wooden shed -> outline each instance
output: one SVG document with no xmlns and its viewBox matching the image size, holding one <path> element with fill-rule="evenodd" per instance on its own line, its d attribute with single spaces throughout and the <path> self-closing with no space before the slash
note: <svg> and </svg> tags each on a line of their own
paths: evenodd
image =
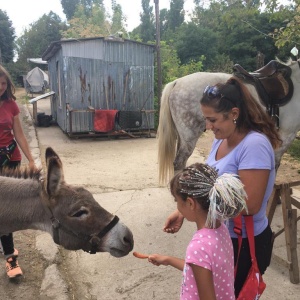
<svg viewBox="0 0 300 300">
<path fill-rule="evenodd" d="M 70 135 L 95 134 L 108 134 L 112 132 L 130 132 L 154 129 L 154 62 L 155 46 L 130 40 L 112 37 L 94 37 L 96 38 L 69 39 L 52 42 L 43 54 L 42 59 L 48 62 L 50 88 L 55 94 L 51 96 L 51 111 L 53 120 L 57 122 L 63 131 Z"/>
</svg>

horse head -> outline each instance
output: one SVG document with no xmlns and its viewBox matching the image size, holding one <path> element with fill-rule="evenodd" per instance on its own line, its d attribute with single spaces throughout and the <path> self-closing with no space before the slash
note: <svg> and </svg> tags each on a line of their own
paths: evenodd
<svg viewBox="0 0 300 300">
<path fill-rule="evenodd" d="M 119 220 L 117 216 L 114 216 L 99 205 L 93 197 L 91 193 L 82 187 L 75 187 L 67 184 L 64 179 L 62 163 L 59 157 L 52 148 L 47 148 L 45 152 L 47 169 L 47 175 L 44 181 L 41 198 L 44 207 L 52 223 L 52 234 L 54 242 L 69 250 L 77 250 L 81 249 L 89 253 L 104 252 L 109 252 L 112 256 L 119 257 L 127 255 L 133 248 L 133 236 L 130 230 L 123 224 Z"/>
</svg>

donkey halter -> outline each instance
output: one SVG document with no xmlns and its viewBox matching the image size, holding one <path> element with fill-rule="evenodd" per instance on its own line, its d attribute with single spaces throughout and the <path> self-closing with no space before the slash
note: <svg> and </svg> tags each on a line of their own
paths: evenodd
<svg viewBox="0 0 300 300">
<path fill-rule="evenodd" d="M 84 240 L 90 243 L 91 245 L 91 250 L 89 251 L 83 250 L 91 254 L 95 254 L 96 253 L 98 241 L 102 239 L 119 221 L 119 219 L 117 215 L 115 215 L 111 221 L 98 233 L 99 234 L 95 233 L 90 235 L 86 235 L 81 233 L 77 233 L 67 228 L 55 218 L 53 214 L 51 209 L 48 206 L 48 208 L 52 215 L 50 218 L 52 224 L 53 234 L 53 239 L 56 244 L 60 244 L 59 234 L 59 230 L 74 236 L 82 240 Z"/>
</svg>

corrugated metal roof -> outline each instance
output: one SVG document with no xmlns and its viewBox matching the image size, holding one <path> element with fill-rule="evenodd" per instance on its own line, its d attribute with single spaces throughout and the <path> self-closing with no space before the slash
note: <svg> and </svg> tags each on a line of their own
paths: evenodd
<svg viewBox="0 0 300 300">
<path fill-rule="evenodd" d="M 100 40 L 112 42 L 121 43 L 127 42 L 135 44 L 148 46 L 154 50 L 155 49 L 155 45 L 148 44 L 139 42 L 133 40 L 117 38 L 113 37 L 90 37 L 90 38 L 70 39 L 63 39 L 59 41 L 55 41 L 50 44 L 43 54 L 42 57 L 43 60 L 48 61 L 51 57 L 55 55 L 56 52 L 60 49 L 61 49 L 61 45 L 67 43 L 71 43 L 83 41 L 96 40 Z"/>
</svg>

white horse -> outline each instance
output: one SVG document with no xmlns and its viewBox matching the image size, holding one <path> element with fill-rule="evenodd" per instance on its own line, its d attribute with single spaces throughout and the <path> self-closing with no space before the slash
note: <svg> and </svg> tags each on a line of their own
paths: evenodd
<svg viewBox="0 0 300 300">
<path fill-rule="evenodd" d="M 214 85 L 218 83 L 225 83 L 233 74 L 219 73 L 198 72 L 175 80 L 167 84 L 162 92 L 158 131 L 158 153 L 159 179 L 160 183 L 164 183 L 172 177 L 175 171 L 180 170 L 184 168 L 188 159 L 192 153 L 200 136 L 205 130 L 205 119 L 200 109 L 200 100 L 204 90 L 207 85 Z M 276 152 L 276 164 L 278 168 L 282 156 L 296 136 L 297 133 L 300 129 L 300 73 L 299 60 L 295 61 L 289 60 L 285 65 L 290 67 L 292 71 L 291 77 L 294 87 L 293 95 L 290 101 L 280 108 L 279 120 L 280 122 L 280 132 L 283 143 L 281 147 Z M 250 84 L 247 84 L 248 89 L 255 97 L 259 101 L 258 95 L 254 86 Z"/>
</svg>

